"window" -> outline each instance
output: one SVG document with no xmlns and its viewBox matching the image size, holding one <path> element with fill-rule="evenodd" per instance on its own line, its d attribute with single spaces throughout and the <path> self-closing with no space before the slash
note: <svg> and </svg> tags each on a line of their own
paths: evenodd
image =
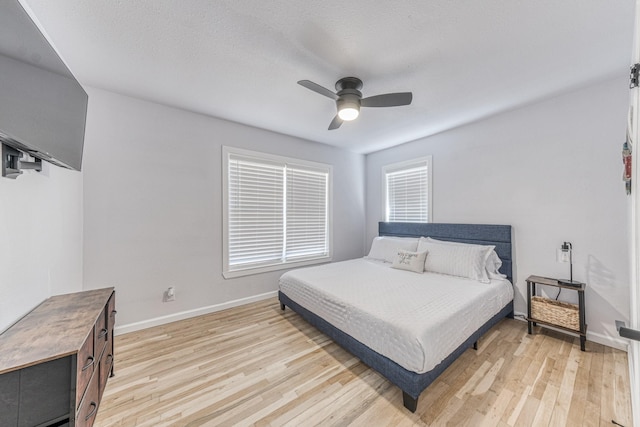
<svg viewBox="0 0 640 427">
<path fill-rule="evenodd" d="M 384 211 L 384 221 L 389 222 L 432 222 L 433 209 L 432 204 L 432 176 L 431 155 L 420 159 L 394 164 L 383 167 Z"/>
<path fill-rule="evenodd" d="M 223 237 L 223 248 L 224 256 L 223 275 L 227 278 L 309 264 L 329 261 L 331 256 L 331 228 L 330 216 L 331 166 L 323 164 L 250 151 L 223 147 L 224 224 Z"/>
</svg>

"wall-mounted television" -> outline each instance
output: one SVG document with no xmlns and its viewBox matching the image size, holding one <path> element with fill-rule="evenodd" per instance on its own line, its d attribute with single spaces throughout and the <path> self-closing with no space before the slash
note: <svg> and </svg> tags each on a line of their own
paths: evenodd
<svg viewBox="0 0 640 427">
<path fill-rule="evenodd" d="M 1 0 L 0 5 L 0 142 L 22 151 L 32 156 L 66 168 L 77 170 L 81 170 L 88 96 L 18 0 Z"/>
</svg>

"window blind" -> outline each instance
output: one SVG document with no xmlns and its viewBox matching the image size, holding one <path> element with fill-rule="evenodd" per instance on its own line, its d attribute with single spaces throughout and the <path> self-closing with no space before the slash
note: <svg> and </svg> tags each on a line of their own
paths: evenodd
<svg viewBox="0 0 640 427">
<path fill-rule="evenodd" d="M 284 182 L 284 167 L 280 165 L 258 162 L 235 156 L 230 156 L 228 174 L 228 250 L 230 267 L 245 264 L 253 264 L 277 261 L 281 259 L 283 254 L 284 210 L 283 206 Z"/>
<path fill-rule="evenodd" d="M 286 258 L 302 257 L 328 254 L 327 209 L 327 198 L 328 176 L 327 172 L 317 172 L 294 167 L 286 167 L 287 190 L 286 213 Z"/>
<path fill-rule="evenodd" d="M 428 166 L 426 162 L 421 162 L 421 165 L 414 165 L 404 169 L 387 172 L 385 173 L 386 187 L 386 221 L 391 222 L 429 222 L 429 181 Z"/>
<path fill-rule="evenodd" d="M 225 256 L 226 261 L 225 272 L 234 272 L 272 267 L 281 264 L 305 262 L 330 256 L 329 205 L 330 166 L 325 169 L 311 166 L 320 164 L 311 163 L 307 167 L 303 161 L 290 163 L 277 156 L 264 155 L 264 159 L 259 156 L 245 155 L 243 150 L 240 154 L 228 153 L 226 197 L 227 202 Z"/>
</svg>

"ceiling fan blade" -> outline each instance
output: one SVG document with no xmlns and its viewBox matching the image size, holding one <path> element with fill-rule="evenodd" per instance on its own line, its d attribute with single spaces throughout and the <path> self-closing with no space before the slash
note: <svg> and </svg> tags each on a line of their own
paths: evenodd
<svg viewBox="0 0 640 427">
<path fill-rule="evenodd" d="M 330 124 L 328 128 L 328 130 L 333 130 L 339 128 L 343 122 L 343 120 L 337 115 L 336 115 Z"/>
<path fill-rule="evenodd" d="M 315 83 L 308 80 L 301 80 L 297 82 L 297 83 L 304 87 L 334 100 L 338 100 L 338 95 L 335 93 Z"/>
<path fill-rule="evenodd" d="M 412 102 L 412 92 L 403 92 L 401 93 L 394 93 L 384 94 L 368 97 L 361 100 L 361 107 L 388 107 L 408 105 Z"/>
</svg>

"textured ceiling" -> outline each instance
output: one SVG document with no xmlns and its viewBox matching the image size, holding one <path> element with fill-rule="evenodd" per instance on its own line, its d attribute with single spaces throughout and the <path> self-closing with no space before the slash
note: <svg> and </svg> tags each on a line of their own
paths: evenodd
<svg viewBox="0 0 640 427">
<path fill-rule="evenodd" d="M 440 132 L 495 113 L 605 79 L 627 74 L 631 56 L 634 0 L 472 0 L 342 1 L 326 0 L 321 2 L 238 0 L 20 0 L 29 7 L 80 83 L 364 153 L 370 152 Z M 363 109 L 358 119 L 332 131 L 326 130 L 335 112 L 335 102 L 295 84 L 305 78 L 333 90 L 336 79 L 353 75 L 364 80 L 363 97 L 395 91 L 413 91 L 413 104 L 405 107 Z"/>
</svg>

